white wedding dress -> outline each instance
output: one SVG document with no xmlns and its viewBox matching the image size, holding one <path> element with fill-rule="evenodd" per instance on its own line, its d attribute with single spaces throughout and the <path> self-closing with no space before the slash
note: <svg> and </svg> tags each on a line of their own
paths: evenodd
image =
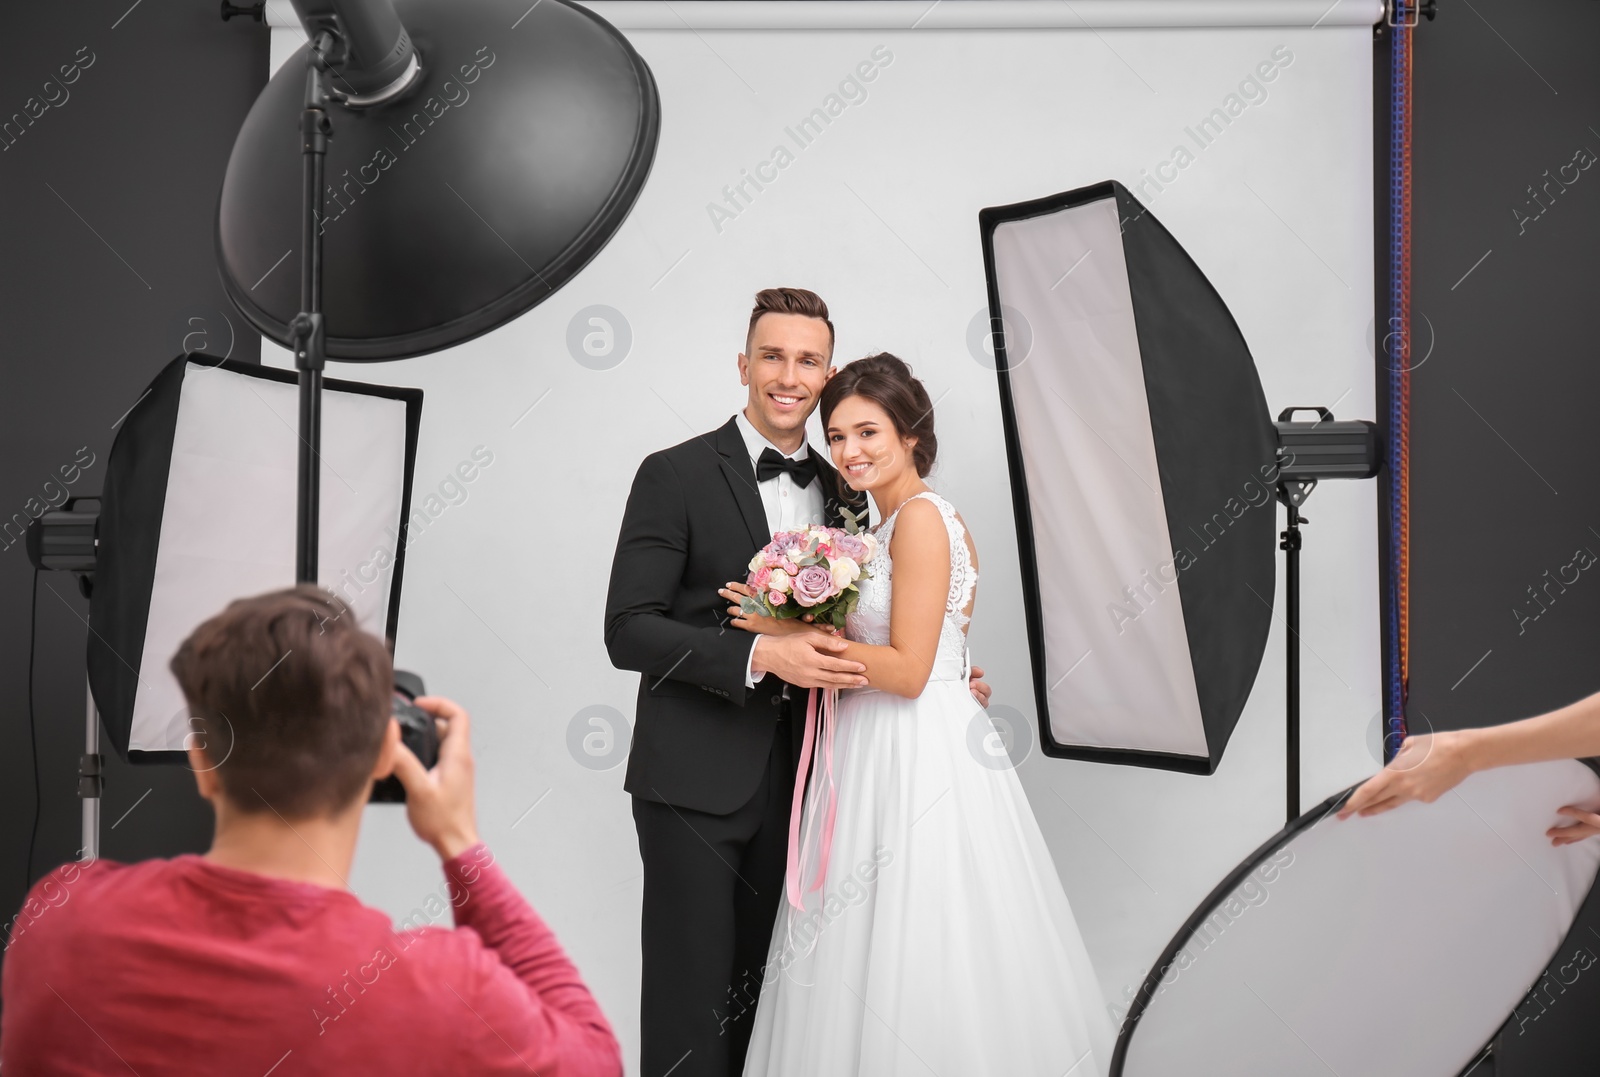
<svg viewBox="0 0 1600 1077">
<path fill-rule="evenodd" d="M 775 925 L 743 1074 L 755 1077 L 1103 1077 L 1109 1066 L 1116 1032 L 1054 864 L 1015 771 L 983 749 L 995 728 L 969 690 L 965 629 L 977 576 L 963 528 L 949 502 L 929 490 L 915 495 L 937 505 L 950 537 L 951 585 L 932 674 L 921 695 L 912 700 L 869 687 L 840 691 L 833 761 L 838 805 L 824 887 L 805 895 L 803 913 L 784 900 Z M 889 643 L 891 576 L 889 546 L 898 509 L 875 530 L 879 543 L 846 637 L 875 645 Z M 818 805 L 825 798 L 820 751 L 806 794 L 802 828 L 806 885 L 814 871 Z"/>
</svg>

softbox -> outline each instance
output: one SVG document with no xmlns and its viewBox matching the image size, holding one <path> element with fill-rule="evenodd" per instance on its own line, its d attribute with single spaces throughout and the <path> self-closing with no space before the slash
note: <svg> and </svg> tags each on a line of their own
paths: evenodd
<svg viewBox="0 0 1600 1077">
<path fill-rule="evenodd" d="M 1010 468 L 1042 750 L 1048 755 L 1210 774 L 1214 770 L 1252 688 L 1270 629 L 1275 579 L 1277 436 L 1249 350 L 1230 312 L 1201 271 L 1164 227 L 1119 184 L 1109 182 L 1034 201 L 981 210 L 980 225 L 1004 429 Z"/>
<path fill-rule="evenodd" d="M 1600 810 L 1600 780 L 1587 761 L 1566 760 L 1481 771 L 1432 804 L 1413 802 L 1375 817 L 1338 819 L 1334 812 L 1351 790 L 1332 796 L 1263 844 L 1220 883 L 1173 938 L 1131 1002 L 1112 1060 L 1111 1077 L 1277 1077 L 1326 1073 L 1367 1077 L 1456 1077 L 1468 1069 L 1557 955 L 1586 944 L 1563 941 L 1596 881 L 1600 841 L 1552 846 L 1545 829 L 1573 821 L 1555 810 L 1569 804 Z"/>
<path fill-rule="evenodd" d="M 190 354 L 173 360 L 159 373 L 120 425 L 108 457 L 100 514 L 87 655 L 90 688 L 108 736 L 120 754 L 134 762 L 181 762 L 192 729 L 187 706 L 167 663 L 189 631 L 237 598 L 294 585 L 298 393 L 295 372 Z M 323 408 L 320 583 L 340 597 L 363 629 L 392 639 L 397 625 L 412 476 L 422 401 L 422 390 L 326 380 Z"/>
</svg>

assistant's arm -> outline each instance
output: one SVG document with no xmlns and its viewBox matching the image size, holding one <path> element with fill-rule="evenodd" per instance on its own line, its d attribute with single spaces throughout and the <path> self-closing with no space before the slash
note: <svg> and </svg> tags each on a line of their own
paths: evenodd
<svg viewBox="0 0 1600 1077">
<path fill-rule="evenodd" d="M 1504 724 L 1408 737 L 1387 767 L 1362 785 L 1339 811 L 1339 817 L 1379 814 L 1412 800 L 1432 802 L 1473 773 L 1499 766 L 1600 755 L 1600 692 L 1544 714 Z"/>
</svg>

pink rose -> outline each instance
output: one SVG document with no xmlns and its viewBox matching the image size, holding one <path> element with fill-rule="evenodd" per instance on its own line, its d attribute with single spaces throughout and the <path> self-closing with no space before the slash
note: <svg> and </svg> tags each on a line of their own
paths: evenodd
<svg viewBox="0 0 1600 1077">
<path fill-rule="evenodd" d="M 847 533 L 842 533 L 835 539 L 835 545 L 840 554 L 862 564 L 867 558 L 867 550 L 865 542 L 858 537 Z"/>
<path fill-rule="evenodd" d="M 773 570 L 769 567 L 763 567 L 753 574 L 747 582 L 751 589 L 757 591 L 766 590 Z"/>
<path fill-rule="evenodd" d="M 769 603 L 775 607 L 782 605 L 786 602 L 787 597 L 783 592 L 774 590 L 769 592 L 767 596 Z"/>
<path fill-rule="evenodd" d="M 793 588 L 796 601 L 805 606 L 814 606 L 835 594 L 832 576 L 829 570 L 819 565 L 812 565 L 801 569 L 794 579 Z"/>
</svg>

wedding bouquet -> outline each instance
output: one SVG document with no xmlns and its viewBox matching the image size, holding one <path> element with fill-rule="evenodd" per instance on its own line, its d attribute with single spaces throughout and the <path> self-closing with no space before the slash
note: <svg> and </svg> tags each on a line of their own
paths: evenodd
<svg viewBox="0 0 1600 1077">
<path fill-rule="evenodd" d="M 746 614 L 793 618 L 812 613 L 814 623 L 843 629 L 847 615 L 854 611 L 861 596 L 856 583 L 871 576 L 863 568 L 877 550 L 877 537 L 860 529 L 853 517 L 847 516 L 848 529 L 814 525 L 802 529 L 775 533 L 771 542 L 757 552 L 749 563 L 746 583 L 757 597 L 743 596 L 740 609 Z"/>
</svg>

